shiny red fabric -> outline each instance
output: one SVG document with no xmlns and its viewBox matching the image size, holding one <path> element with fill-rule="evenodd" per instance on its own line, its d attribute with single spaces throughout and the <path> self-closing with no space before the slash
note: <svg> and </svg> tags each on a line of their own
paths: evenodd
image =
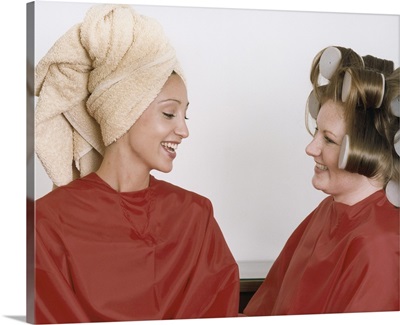
<svg viewBox="0 0 400 325">
<path fill-rule="evenodd" d="M 58 188 L 36 202 L 35 323 L 53 323 L 191 318 L 237 316 L 239 299 L 239 283 L 238 268 L 213 215 L 212 205 L 208 199 L 165 182 L 151 177 L 150 186 L 143 191 L 121 193 L 114 190 L 94 173 L 63 187 Z"/>
<path fill-rule="evenodd" d="M 263 283 L 245 308 L 244 313 L 249 316 L 260 315 L 306 314 L 327 313 L 389 311 L 399 311 L 399 243 L 399 211 L 387 201 L 384 191 L 379 191 L 353 206 L 349 206 L 333 201 L 332 197 L 326 198 L 299 226 L 290 237 L 271 269 Z"/>
</svg>

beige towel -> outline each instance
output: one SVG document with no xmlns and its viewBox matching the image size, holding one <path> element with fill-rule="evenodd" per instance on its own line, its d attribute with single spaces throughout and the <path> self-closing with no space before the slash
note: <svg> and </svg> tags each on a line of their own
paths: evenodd
<svg viewBox="0 0 400 325">
<path fill-rule="evenodd" d="M 84 176 L 98 168 L 101 162 L 105 147 L 120 138 L 135 122 L 158 94 L 171 73 L 175 71 L 183 78 L 182 72 L 173 49 L 159 24 L 153 19 L 140 15 L 128 5 L 96 5 L 88 11 L 83 22 L 73 27 L 57 41 L 36 67 L 35 93 L 38 98 L 35 120 L 35 129 L 36 152 L 51 180 L 58 186 L 66 184 L 78 177 Z"/>
</svg>

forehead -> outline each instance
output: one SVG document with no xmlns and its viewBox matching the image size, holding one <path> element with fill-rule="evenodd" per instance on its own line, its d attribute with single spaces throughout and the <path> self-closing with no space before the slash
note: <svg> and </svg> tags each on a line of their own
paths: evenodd
<svg viewBox="0 0 400 325">
<path fill-rule="evenodd" d="M 185 83 L 183 81 L 180 76 L 176 74 L 172 74 L 168 79 L 161 90 L 158 96 L 157 97 L 162 99 L 169 98 L 176 98 L 182 100 L 186 100 L 187 102 L 187 92 Z"/>
<path fill-rule="evenodd" d="M 324 129 L 332 132 L 338 135 L 343 134 L 344 136 L 345 130 L 345 124 L 344 117 L 343 106 L 328 99 L 321 107 L 317 117 L 317 124 L 319 129 Z"/>
</svg>

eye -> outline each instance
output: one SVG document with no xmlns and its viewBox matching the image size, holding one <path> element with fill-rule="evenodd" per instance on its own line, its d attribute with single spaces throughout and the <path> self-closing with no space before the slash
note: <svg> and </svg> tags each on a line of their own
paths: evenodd
<svg viewBox="0 0 400 325">
<path fill-rule="evenodd" d="M 185 120 L 189 120 L 190 119 L 186 116 L 185 115 Z"/>
<path fill-rule="evenodd" d="M 326 142 L 332 144 L 336 144 L 336 142 L 335 142 L 328 137 L 326 135 L 324 138 Z"/>
<path fill-rule="evenodd" d="M 168 119 L 171 119 L 175 117 L 175 115 L 170 113 L 163 112 L 164 117 Z"/>
</svg>

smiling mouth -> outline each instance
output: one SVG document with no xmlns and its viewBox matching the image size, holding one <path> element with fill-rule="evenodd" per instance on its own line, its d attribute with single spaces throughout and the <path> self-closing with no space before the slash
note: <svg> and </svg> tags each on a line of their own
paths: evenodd
<svg viewBox="0 0 400 325">
<path fill-rule="evenodd" d="M 178 144 L 177 143 L 167 142 L 162 142 L 161 145 L 168 151 L 173 153 L 177 150 L 178 146 Z"/>
<path fill-rule="evenodd" d="M 321 170 L 325 171 L 329 168 L 327 166 L 317 163 L 316 162 L 316 167 Z"/>
</svg>

